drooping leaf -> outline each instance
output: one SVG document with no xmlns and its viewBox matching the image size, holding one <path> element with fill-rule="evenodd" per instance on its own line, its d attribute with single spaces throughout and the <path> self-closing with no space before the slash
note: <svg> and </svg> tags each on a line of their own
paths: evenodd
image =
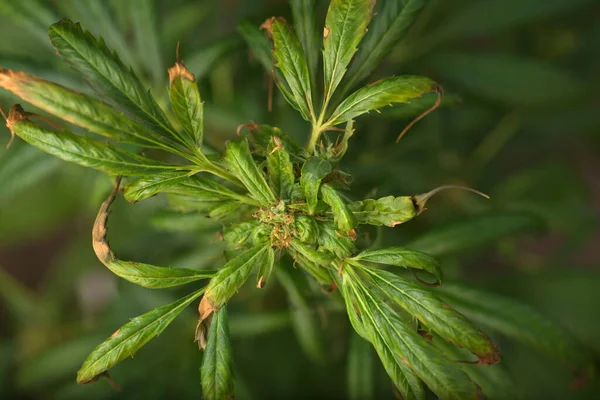
<svg viewBox="0 0 600 400">
<path fill-rule="evenodd" d="M 375 398 L 374 373 L 374 360 L 372 348 L 369 342 L 360 337 L 358 334 L 351 334 L 350 342 L 347 361 L 347 395 L 349 400 L 371 400 Z"/>
<path fill-rule="evenodd" d="M 340 260 L 351 256 L 356 250 L 355 244 L 351 237 L 338 233 L 332 221 L 324 221 L 317 224 L 319 233 L 318 242 L 319 246 L 336 255 Z"/>
<path fill-rule="evenodd" d="M 314 92 L 317 75 L 317 71 L 319 59 L 319 31 L 316 24 L 316 0 L 291 0 L 290 4 L 292 11 L 294 27 L 302 45 L 308 66 L 312 87 Z"/>
<path fill-rule="evenodd" d="M 386 271 L 377 271 L 370 274 L 374 281 L 389 297 L 393 301 L 426 326 L 438 334 L 446 341 L 470 351 L 478 357 L 480 363 L 493 364 L 499 361 L 497 349 L 488 336 L 475 325 L 461 314 L 457 312 L 428 289 Z"/>
<path fill-rule="evenodd" d="M 376 199 L 367 199 L 348 204 L 350 209 L 360 224 L 367 224 L 379 226 L 384 225 L 389 227 L 393 227 L 404 222 L 408 221 L 417 215 L 416 207 L 412 196 L 404 196 L 398 197 L 389 196 Z"/>
<path fill-rule="evenodd" d="M 83 94 L 72 91 L 62 86 L 23 72 L 0 68 L 0 86 L 12 92 L 26 101 L 57 117 L 84 128 L 91 132 L 124 142 L 136 143 L 148 147 L 172 148 L 173 144 L 167 139 L 136 123 L 105 103 Z"/>
<path fill-rule="evenodd" d="M 174 172 L 169 172 L 143 177 L 127 185 L 124 192 L 124 196 L 128 201 L 133 202 L 140 201 L 166 190 L 184 181 L 189 177 L 189 173 L 184 171 L 178 171 Z"/>
<path fill-rule="evenodd" d="M 267 167 L 269 184 L 277 199 L 290 199 L 295 179 L 293 165 L 290 160 L 290 155 L 281 141 L 277 137 L 273 137 L 269 148 L 269 152 L 267 156 Z"/>
<path fill-rule="evenodd" d="M 345 94 L 368 77 L 390 52 L 395 45 L 402 39 L 427 3 L 427 0 L 407 0 L 403 1 L 381 1 L 376 4 L 373 19 L 355 57 L 351 63 L 341 93 Z"/>
<path fill-rule="evenodd" d="M 272 18 L 266 22 L 263 26 L 268 26 L 269 31 L 272 36 L 274 45 L 273 54 L 275 58 L 277 67 L 282 73 L 292 95 L 294 100 L 291 104 L 294 108 L 298 109 L 305 120 L 310 121 L 315 119 L 312 101 L 311 82 L 307 63 L 301 43 L 292 28 L 283 19 Z"/>
<path fill-rule="evenodd" d="M 77 375 L 77 382 L 81 384 L 93 381 L 97 376 L 106 371 L 127 357 L 132 356 L 149 341 L 160 334 L 173 320 L 187 306 L 200 296 L 205 290 L 201 289 L 173 303 L 158 308 L 135 318 L 115 332 L 111 337 L 94 349 L 83 364 Z"/>
<path fill-rule="evenodd" d="M 322 179 L 326 177 L 332 170 L 331 165 L 325 160 L 319 157 L 311 157 L 303 165 L 301 174 L 300 183 L 307 201 L 308 209 L 309 214 L 313 214 L 317 205 L 319 189 L 321 184 Z"/>
<path fill-rule="evenodd" d="M 83 76 L 93 89 L 107 101 L 116 107 L 122 109 L 138 122 L 143 123 L 166 137 L 179 140 L 165 114 L 151 94 L 143 85 L 135 73 L 122 62 L 116 53 L 112 52 L 105 44 L 103 40 L 95 38 L 91 33 L 83 30 L 79 24 L 64 19 L 50 27 L 49 33 L 51 41 L 61 56 L 76 70 Z"/>
<path fill-rule="evenodd" d="M 166 193 L 174 194 L 178 195 L 189 196 L 206 201 L 214 201 L 230 199 L 238 200 L 245 203 L 260 205 L 257 201 L 246 196 L 238 194 L 227 187 L 211 179 L 201 176 L 197 174 L 192 176 L 188 173 L 186 177 L 175 181 L 173 185 L 163 186 L 162 190 Z M 158 181 L 161 177 L 169 178 L 167 174 L 157 176 Z M 149 183 L 153 181 L 151 177 L 144 181 Z"/>
<path fill-rule="evenodd" d="M 96 169 L 111 174 L 119 174 L 127 176 L 146 175 L 186 168 L 166 164 L 133 154 L 113 146 L 84 137 L 76 135 L 68 131 L 56 132 L 39 127 L 28 119 L 28 114 L 23 111 L 21 107 L 17 105 L 11 109 L 12 119 L 9 114 L 10 130 L 27 142 L 50 154 L 69 162 Z"/>
<path fill-rule="evenodd" d="M 234 385 L 233 358 L 230 340 L 228 316 L 226 307 L 222 307 L 214 313 L 208 333 L 208 338 L 202 361 L 201 373 L 202 395 L 203 399 L 210 400 L 225 400 L 232 399 L 234 395 Z"/>
<path fill-rule="evenodd" d="M 543 230 L 544 224 L 536 215 L 525 212 L 504 212 L 480 215 L 462 219 L 456 222 L 431 230 L 409 243 L 407 247 L 423 251 L 434 256 L 444 255 L 482 246 L 489 243 L 493 243 L 505 237 L 526 233 L 536 233 Z"/>
<path fill-rule="evenodd" d="M 200 148 L 203 142 L 203 104 L 201 100 L 198 88 L 194 75 L 190 73 L 182 62 L 178 62 L 172 67 L 168 69 L 170 85 L 169 92 L 171 105 L 175 114 L 182 126 L 185 135 L 181 139 L 189 141 L 191 145 Z"/>
<path fill-rule="evenodd" d="M 169 268 L 159 267 L 147 264 L 128 261 L 118 259 L 110 247 L 107 238 L 107 223 L 110 207 L 114 201 L 119 187 L 120 180 L 118 179 L 108 197 L 102 204 L 99 210 L 92 230 L 93 248 L 97 257 L 111 272 L 120 277 L 131 282 L 147 288 L 163 288 L 181 285 L 198 280 L 210 278 L 214 275 L 214 271 L 209 271 L 180 268 Z"/>
<path fill-rule="evenodd" d="M 387 78 L 368 85 L 356 91 L 346 98 L 335 110 L 330 118 L 329 125 L 336 125 L 347 121 L 363 114 L 397 103 L 409 103 L 412 99 L 421 97 L 424 94 L 436 90 L 437 84 L 427 77 L 413 76 L 400 76 Z"/>
<path fill-rule="evenodd" d="M 356 51 L 358 45 L 365 34 L 367 26 L 370 22 L 375 1 L 371 0 L 331 0 L 327 14 L 323 35 L 324 48 L 323 53 L 325 88 L 325 98 L 330 99 L 346 72 L 347 67 Z"/>
<path fill-rule="evenodd" d="M 282 264 L 277 268 L 276 272 L 278 280 L 285 289 L 288 297 L 289 309 L 292 320 L 292 325 L 297 338 L 306 355 L 315 362 L 320 363 L 324 361 L 325 357 L 325 343 L 318 316 L 310 300 L 313 294 L 305 275 L 300 271 L 286 264 Z"/>
<path fill-rule="evenodd" d="M 318 251 L 312 247 L 301 242 L 295 240 L 291 242 L 291 248 L 297 252 L 309 261 L 315 264 L 324 266 L 328 266 L 334 261 L 334 257 L 328 252 Z"/>
<path fill-rule="evenodd" d="M 238 141 L 231 141 L 227 143 L 227 147 L 224 159 L 228 168 L 244 185 L 248 190 L 252 196 L 263 204 L 268 205 L 274 203 L 275 198 L 265 179 L 264 175 L 258 168 L 254 161 L 250 152 L 247 140 L 244 138 Z"/>
<path fill-rule="evenodd" d="M 441 282 L 443 275 L 439 262 L 436 259 L 425 253 L 401 247 L 389 247 L 378 249 L 368 249 L 363 251 L 354 257 L 347 260 L 351 262 L 358 262 L 363 261 L 408 268 L 422 269 L 432 274 Z"/>
<path fill-rule="evenodd" d="M 467 286 L 451 283 L 439 288 L 440 294 L 443 298 L 465 315 L 480 325 L 509 337 L 514 340 L 522 342 L 565 363 L 579 367 L 591 367 L 591 355 L 574 336 L 529 306 L 518 301 L 487 291 L 478 290 Z"/>
<path fill-rule="evenodd" d="M 260 244 L 249 249 L 240 254 L 223 266 L 211 280 L 206 289 L 206 293 L 200 305 L 200 318 L 203 320 L 214 311 L 217 310 L 227 302 L 246 281 L 252 272 L 261 262 L 268 247 L 264 244 Z"/>
<path fill-rule="evenodd" d="M 499 32 L 507 30 L 555 15 L 561 15 L 572 10 L 591 4 L 594 0 L 547 0 L 543 1 L 535 0 L 489 0 L 482 2 L 473 2 L 455 12 L 441 24 L 437 28 L 431 35 L 431 40 L 438 44 L 446 41 L 481 35 L 489 36 Z"/>
<path fill-rule="evenodd" d="M 341 231 L 346 232 L 352 231 L 357 226 L 357 221 L 352 212 L 348 207 L 344 200 L 334 188 L 327 184 L 323 184 L 321 187 L 321 192 L 323 201 L 330 205 L 333 213 L 335 222 L 337 226 Z"/>
<path fill-rule="evenodd" d="M 479 96 L 511 105 L 532 107 L 553 105 L 576 98 L 585 91 L 582 82 L 551 65 L 535 60 L 508 55 L 492 54 L 468 54 L 452 53 L 435 55 L 427 59 L 427 64 L 449 81 L 461 86 Z"/>
</svg>

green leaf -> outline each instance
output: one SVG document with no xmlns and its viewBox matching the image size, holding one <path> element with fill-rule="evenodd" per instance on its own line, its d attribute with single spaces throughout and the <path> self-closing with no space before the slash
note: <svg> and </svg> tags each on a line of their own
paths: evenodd
<svg viewBox="0 0 600 400">
<path fill-rule="evenodd" d="M 271 51 L 271 45 L 268 38 L 266 36 L 257 26 L 248 21 L 243 21 L 238 24 L 237 29 L 246 42 L 251 52 L 263 66 L 267 73 L 271 73 L 273 70 L 273 59 Z"/>
<path fill-rule="evenodd" d="M 292 320 L 292 324 L 296 337 L 305 353 L 311 360 L 317 363 L 322 363 L 325 359 L 325 353 L 324 338 L 320 322 L 318 316 L 310 299 L 314 297 L 314 293 L 310 287 L 305 275 L 300 271 L 286 264 L 281 264 L 276 271 L 278 280 L 285 289 L 288 297 L 289 310 Z"/>
<path fill-rule="evenodd" d="M 347 363 L 347 395 L 349 400 L 370 400 L 375 398 L 374 375 L 374 362 L 372 349 L 370 343 L 356 334 L 351 334 Z"/>
<path fill-rule="evenodd" d="M 197 79 L 200 79 L 209 73 L 213 68 L 217 67 L 219 61 L 239 48 L 243 42 L 237 37 L 227 37 L 218 40 L 196 51 L 185 57 L 188 68 L 195 75 Z"/>
<path fill-rule="evenodd" d="M 318 230 L 319 234 L 318 241 L 319 246 L 322 247 L 331 253 L 336 255 L 337 258 L 342 259 L 349 257 L 356 251 L 356 248 L 354 242 L 350 237 L 346 237 L 342 234 L 338 234 L 332 221 L 318 222 Z"/>
<path fill-rule="evenodd" d="M 321 184 L 321 180 L 331 173 L 332 169 L 330 164 L 325 160 L 319 157 L 311 157 L 303 165 L 301 173 L 300 183 L 306 199 L 308 207 L 308 211 L 310 215 L 314 214 L 315 209 L 317 205 L 319 189 Z"/>
<path fill-rule="evenodd" d="M 302 242 L 308 244 L 313 245 L 317 242 L 319 234 L 318 226 L 314 218 L 310 217 L 306 215 L 299 215 L 294 218 L 294 229 L 296 230 L 298 239 Z"/>
<path fill-rule="evenodd" d="M 478 96 L 505 103 L 509 105 L 533 107 L 561 104 L 568 100 L 578 97 L 585 89 L 581 81 L 548 64 L 535 60 L 508 55 L 494 54 L 468 54 L 452 53 L 431 56 L 426 63 L 449 81 L 461 86 Z"/>
<path fill-rule="evenodd" d="M 180 140 L 164 113 L 150 93 L 131 69 L 126 67 L 119 57 L 107 47 L 102 39 L 97 39 L 90 33 L 83 30 L 79 24 L 75 24 L 67 19 L 63 19 L 50 27 L 49 33 L 51 41 L 61 56 L 76 70 L 82 75 L 94 90 L 106 100 L 118 108 L 122 108 L 129 116 L 155 130 L 168 138 Z"/>
<path fill-rule="evenodd" d="M 272 247 L 268 247 L 264 258 L 262 263 L 259 265 L 259 269 L 257 275 L 257 288 L 263 288 L 266 284 L 270 277 L 275 265 L 275 252 Z"/>
<path fill-rule="evenodd" d="M 285 148 L 292 159 L 303 159 L 304 155 L 304 151 L 291 136 L 276 127 L 262 124 L 245 124 L 240 131 L 240 135 L 248 135 L 248 139 L 253 145 L 255 154 L 267 157 L 273 149 L 272 144 L 275 136 Z"/>
<path fill-rule="evenodd" d="M 223 185 L 213 180 L 196 174 L 191 176 L 188 172 L 186 177 L 175 181 L 173 185 L 163 186 L 162 189 L 165 193 L 180 195 L 185 195 L 206 201 L 214 200 L 216 201 L 220 200 L 233 199 L 247 203 L 256 205 L 260 205 L 257 201 L 237 193 Z M 160 180 L 160 177 L 168 178 L 168 174 L 157 175 L 157 180 Z M 149 184 L 153 182 L 153 178 L 147 178 L 143 180 Z"/>
<path fill-rule="evenodd" d="M 81 384 L 93 381 L 97 376 L 106 371 L 127 357 L 132 356 L 149 341 L 164 331 L 164 330 L 183 309 L 199 297 L 205 289 L 201 289 L 173 303 L 158 308 L 135 318 L 119 329 L 107 340 L 95 348 L 85 361 L 77 375 L 77 382 Z"/>
<path fill-rule="evenodd" d="M 130 202 L 140 201 L 164 191 L 189 178 L 189 172 L 181 171 L 174 171 L 146 176 L 139 179 L 126 186 L 124 193 L 125 198 Z"/>
<path fill-rule="evenodd" d="M 273 52 L 276 62 L 276 66 L 282 73 L 292 95 L 294 100 L 291 104 L 293 107 L 300 111 L 305 120 L 312 121 L 316 118 L 313 108 L 310 77 L 308 67 L 302 46 L 296 34 L 284 20 L 273 18 L 271 21 L 270 32 L 273 38 L 274 47 Z"/>
<path fill-rule="evenodd" d="M 296 31 L 302 45 L 308 66 L 313 92 L 316 85 L 318 63 L 319 61 L 319 31 L 316 24 L 316 0 L 291 0 L 290 4 L 292 11 L 295 31 Z"/>
<path fill-rule="evenodd" d="M 285 199 L 290 199 L 295 179 L 293 165 L 290 160 L 290 155 L 281 141 L 277 138 L 273 137 L 269 148 L 269 152 L 267 156 L 267 162 L 268 178 L 270 186 L 274 193 L 276 198 L 280 200 Z"/>
<path fill-rule="evenodd" d="M 544 223 L 534 214 L 523 212 L 504 212 L 500 213 L 487 214 L 464 218 L 458 221 L 431 230 L 406 245 L 408 247 L 423 251 L 434 256 L 439 256 L 462 251 L 473 248 L 478 248 L 489 243 L 494 243 L 503 238 L 525 233 L 538 233 L 544 230 Z"/>
<path fill-rule="evenodd" d="M 13 132 L 27 142 L 50 154 L 69 162 L 96 169 L 111 174 L 119 174 L 127 176 L 146 175 L 185 168 L 166 164 L 127 152 L 116 147 L 84 137 L 76 135 L 69 131 L 55 132 L 37 126 L 26 118 L 11 124 Z"/>
<path fill-rule="evenodd" d="M 327 184 L 323 184 L 321 187 L 321 193 L 324 202 L 330 205 L 333 213 L 335 222 L 337 226 L 341 231 L 346 232 L 352 231 L 357 226 L 357 220 L 346 204 L 344 200 L 334 188 Z"/>
<path fill-rule="evenodd" d="M 143 61 L 142 65 L 151 75 L 154 83 L 162 83 L 164 78 L 164 67 L 159 38 L 159 31 L 157 14 L 160 13 L 162 18 L 162 11 L 157 13 L 156 2 L 152 0 L 131 0 L 124 3 L 127 8 L 127 21 L 132 28 L 134 41 L 134 48 L 138 59 Z"/>
<path fill-rule="evenodd" d="M 325 96 L 326 102 L 333 94 L 342 79 L 359 43 L 365 34 L 372 15 L 372 10 L 375 4 L 375 0 L 331 0 L 327 14 L 323 36 L 324 49 L 323 53 L 325 88 Z"/>
<path fill-rule="evenodd" d="M 356 256 L 347 260 L 351 262 L 358 262 L 363 261 L 408 268 L 422 269 L 434 275 L 441 282 L 443 275 L 439 262 L 434 258 L 429 255 L 422 252 L 400 247 L 390 247 L 379 249 L 368 249 L 363 251 Z"/>
<path fill-rule="evenodd" d="M 140 125 L 105 103 L 83 94 L 72 91 L 62 86 L 23 72 L 0 68 L 0 86 L 12 92 L 26 101 L 43 110 L 64 120 L 100 135 L 115 139 L 121 142 L 128 142 L 150 147 L 172 149 L 174 144 L 150 130 Z"/>
<path fill-rule="evenodd" d="M 291 242 L 291 247 L 297 252 L 305 258 L 312 263 L 320 265 L 327 267 L 335 260 L 331 253 L 328 252 L 318 251 L 311 247 L 301 242 L 295 240 Z"/>
<path fill-rule="evenodd" d="M 245 222 L 236 223 L 225 227 L 223 231 L 223 236 L 225 241 L 227 242 L 235 249 L 244 247 L 251 243 L 252 235 L 255 230 L 260 228 L 264 225 L 257 219 L 253 219 Z"/>
<path fill-rule="evenodd" d="M 535 0 L 488 0 L 483 2 L 472 2 L 454 13 L 433 32 L 430 39 L 438 45 L 442 42 L 476 36 L 490 36 L 498 32 L 508 30 L 556 15 L 563 15 L 567 12 L 593 3 L 593 0 L 547 0 L 543 1 Z"/>
<path fill-rule="evenodd" d="M 18 0 L 5 0 L 0 3 L 0 14 L 8 18 L 13 21 L 18 21 L 19 25 L 25 28 L 34 35 L 39 41 L 45 45 L 47 44 L 47 27 L 56 21 L 57 17 L 48 3 L 38 0 L 33 0 L 25 2 Z"/>
<path fill-rule="evenodd" d="M 203 142 L 203 104 L 201 100 L 198 87 L 194 75 L 191 74 L 182 62 L 178 62 L 168 70 L 170 83 L 169 94 L 171 105 L 176 116 L 182 126 L 185 136 L 181 138 L 190 142 L 190 145 L 200 148 Z"/>
<path fill-rule="evenodd" d="M 445 340 L 457 346 L 462 347 L 477 355 L 480 363 L 493 364 L 499 361 L 497 349 L 488 336 L 461 314 L 457 312 L 444 302 L 431 291 L 413 282 L 404 279 L 386 271 L 372 271 L 370 273 L 375 282 L 389 298 L 430 329 L 437 333 Z"/>
<path fill-rule="evenodd" d="M 234 398 L 234 382 L 233 359 L 232 350 L 230 341 L 228 317 L 226 306 L 215 312 L 210 325 L 206 347 L 203 354 L 201 370 L 202 398 L 208 400 L 226 400 Z"/>
<path fill-rule="evenodd" d="M 209 217 L 217 221 L 228 221 L 232 222 L 241 219 L 239 212 L 243 205 L 239 201 L 231 200 L 227 201 L 220 202 L 209 210 Z"/>
<path fill-rule="evenodd" d="M 512 299 L 496 294 L 471 288 L 463 285 L 446 283 L 439 290 L 443 298 L 469 318 L 488 329 L 498 332 L 510 338 L 524 343 L 565 363 L 575 366 L 591 368 L 592 354 L 572 335 L 529 306 Z"/>
<path fill-rule="evenodd" d="M 427 0 L 406 0 L 404 1 L 382 1 L 377 4 L 372 22 L 354 59 L 351 63 L 341 93 L 344 94 L 370 76 L 397 43 L 401 40 L 417 18 L 423 8 L 427 4 Z"/>
<path fill-rule="evenodd" d="M 411 99 L 418 98 L 425 94 L 436 90 L 437 84 L 428 78 L 417 76 L 401 76 L 387 78 L 368 85 L 356 91 L 349 96 L 336 108 L 327 124 L 328 125 L 336 125 L 347 121 L 374 110 L 397 103 L 410 103 Z"/>
<path fill-rule="evenodd" d="M 264 175 L 258 168 L 251 155 L 247 141 L 244 137 L 242 140 L 228 142 L 227 145 L 224 160 L 228 168 L 244 185 L 253 197 L 265 205 L 269 205 L 275 203 L 275 198 L 265 179 Z"/>
<path fill-rule="evenodd" d="M 260 244 L 249 249 L 234 258 L 222 267 L 212 279 L 206 289 L 206 293 L 201 302 L 201 309 L 207 312 L 201 312 L 201 318 L 207 316 L 213 311 L 218 309 L 226 303 L 246 281 L 252 272 L 261 262 L 268 247 L 266 244 Z"/>
<path fill-rule="evenodd" d="M 350 209 L 360 224 L 367 224 L 379 226 L 384 225 L 389 227 L 393 227 L 410 220 L 417 215 L 416 207 L 412 196 L 404 196 L 398 197 L 389 196 L 377 199 L 366 199 L 362 201 L 354 202 L 349 204 Z"/>
</svg>

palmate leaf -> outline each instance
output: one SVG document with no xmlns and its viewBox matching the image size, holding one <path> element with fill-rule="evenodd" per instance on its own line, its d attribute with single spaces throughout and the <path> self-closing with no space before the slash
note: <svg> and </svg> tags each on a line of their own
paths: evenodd
<svg viewBox="0 0 600 400">
<path fill-rule="evenodd" d="M 234 398 L 234 382 L 233 359 L 232 350 L 230 341 L 228 316 L 226 307 L 223 307 L 214 313 L 209 330 L 207 343 L 203 354 L 201 370 L 202 398 L 208 400 L 227 400 Z"/>
<path fill-rule="evenodd" d="M 334 188 L 327 184 L 323 184 L 321 187 L 321 193 L 324 202 L 330 205 L 334 216 L 334 220 L 337 226 L 341 231 L 346 232 L 352 231 L 357 226 L 357 220 L 346 204 L 344 200 Z"/>
<path fill-rule="evenodd" d="M 204 201 L 215 201 L 231 199 L 254 205 L 261 205 L 258 201 L 237 193 L 225 186 L 211 179 L 198 175 L 192 175 L 188 172 L 186 177 L 180 180 L 172 181 L 173 185 L 163 185 L 161 190 L 166 193 L 177 195 L 188 196 Z M 162 180 L 169 180 L 177 175 L 173 173 L 159 174 L 154 178 L 152 177 L 142 178 L 139 187 L 149 185 L 153 185 L 156 179 L 157 183 Z"/>
<path fill-rule="evenodd" d="M 224 158 L 224 160 L 228 168 L 244 185 L 253 197 L 265 205 L 269 205 L 275 202 L 275 198 L 273 193 L 267 183 L 264 174 L 258 168 L 253 159 L 249 149 L 247 139 L 243 138 L 241 140 L 228 142 Z"/>
<path fill-rule="evenodd" d="M 97 39 L 90 33 L 83 30 L 79 24 L 64 19 L 50 27 L 49 33 L 51 41 L 61 56 L 76 70 L 81 74 L 96 92 L 116 107 L 124 109 L 131 117 L 157 131 L 166 137 L 181 141 L 173 129 L 166 116 L 155 100 L 131 69 L 126 67 L 119 57 L 107 47 L 102 39 Z"/>
<path fill-rule="evenodd" d="M 194 75 L 190 73 L 183 63 L 178 61 L 175 65 L 168 70 L 170 84 L 169 93 L 171 105 L 176 116 L 182 126 L 185 135 L 182 139 L 188 141 L 190 145 L 199 149 L 203 142 L 203 104 L 201 100 L 198 87 Z"/>
<path fill-rule="evenodd" d="M 311 82 L 308 67 L 302 46 L 298 38 L 295 33 L 285 20 L 273 18 L 262 25 L 269 27 L 273 40 L 274 45 L 273 54 L 275 58 L 277 67 L 281 72 L 289 88 L 294 100 L 292 106 L 300 111 L 305 120 L 310 121 L 315 119 L 312 101 Z"/>
<path fill-rule="evenodd" d="M 537 233 L 544 230 L 544 222 L 534 214 L 526 212 L 503 212 L 499 213 L 485 214 L 462 219 L 453 223 L 436 228 L 410 242 L 407 247 L 423 251 L 434 256 L 444 255 L 458 252 L 496 242 L 500 239 L 518 234 L 529 233 Z"/>
<path fill-rule="evenodd" d="M 379 226 L 386 225 L 384 226 L 393 227 L 410 220 L 417 215 L 417 210 L 412 196 L 404 196 L 398 197 L 388 196 L 377 199 L 367 199 L 355 202 L 349 204 L 349 207 L 360 224 L 367 224 Z"/>
<path fill-rule="evenodd" d="M 274 136 L 268 149 L 267 159 L 268 181 L 277 199 L 290 199 L 292 192 L 295 179 L 294 171 L 292 162 L 290 160 L 290 155 L 281 141 Z"/>
<path fill-rule="evenodd" d="M 452 283 L 439 288 L 440 295 L 465 315 L 488 329 L 498 332 L 513 339 L 524 343 L 565 363 L 589 372 L 592 368 L 592 355 L 577 339 L 534 309 L 527 305 L 506 297 L 466 286 Z"/>
<path fill-rule="evenodd" d="M 319 157 L 310 157 L 304 164 L 301 172 L 300 183 L 303 191 L 306 198 L 309 214 L 313 214 L 317 205 L 319 189 L 321 184 L 322 179 L 326 177 L 332 170 L 331 165 L 325 160 Z"/>
<path fill-rule="evenodd" d="M 94 251 L 99 260 L 112 272 L 116 275 L 128 281 L 147 288 L 165 288 L 180 285 L 199 280 L 210 278 L 215 275 L 214 271 L 207 271 L 179 268 L 169 268 L 159 267 L 147 264 L 121 260 L 116 257 L 109 245 L 107 239 L 107 223 L 110 207 L 114 201 L 119 187 L 120 178 L 118 178 L 111 192 L 108 197 L 102 204 L 98 212 L 92 231 L 92 242 Z"/>
<path fill-rule="evenodd" d="M 366 35 L 360 44 L 360 48 L 351 63 L 340 92 L 343 95 L 369 76 L 403 37 L 411 26 L 427 3 L 427 0 L 405 0 L 403 1 L 381 1 L 377 3 L 373 20 Z"/>
<path fill-rule="evenodd" d="M 367 26 L 370 22 L 375 1 L 371 0 L 331 0 L 327 14 L 323 35 L 324 48 L 323 53 L 325 92 L 325 99 L 330 99 L 342 79 L 359 43 L 365 34 Z"/>
<path fill-rule="evenodd" d="M 77 375 L 77 382 L 81 384 L 92 382 L 98 376 L 129 356 L 133 356 L 137 351 L 152 339 L 162 333 L 173 320 L 178 315 L 192 302 L 202 295 L 205 289 L 201 289 L 173 303 L 158 308 L 135 318 L 115 332 L 111 337 L 94 349 L 83 364 Z"/>
<path fill-rule="evenodd" d="M 24 100 L 47 112 L 73 124 L 84 128 L 94 133 L 115 139 L 121 142 L 127 142 L 150 147 L 173 149 L 176 145 L 168 139 L 155 133 L 151 130 L 133 121 L 107 104 L 84 94 L 72 91 L 62 86 L 23 72 L 0 68 L 0 87 L 9 90 Z"/>
<path fill-rule="evenodd" d="M 39 127 L 27 118 L 29 114 L 24 112 L 20 106 L 16 105 L 10 110 L 9 119 L 10 128 L 13 133 L 32 145 L 63 160 L 99 170 L 111 174 L 118 174 L 126 176 L 137 176 L 177 170 L 187 168 L 178 166 L 166 164 L 131 153 L 108 144 L 92 140 L 86 137 L 78 136 L 69 131 L 55 132 Z"/>
<path fill-rule="evenodd" d="M 315 91 L 319 58 L 319 30 L 316 23 L 316 0 L 291 0 L 290 4 L 292 11 L 294 27 L 302 45 L 308 66 L 310 78 L 312 85 L 313 92 Z"/>
<path fill-rule="evenodd" d="M 436 83 L 426 77 L 414 76 L 402 76 L 386 78 L 368 85 L 358 90 L 349 96 L 336 108 L 326 125 L 336 125 L 355 118 L 370 111 L 391 105 L 395 103 L 409 103 L 411 99 L 420 97 L 424 94 L 430 92 L 435 91 L 437 87 Z"/>
<path fill-rule="evenodd" d="M 480 363 L 491 364 L 497 363 L 499 359 L 496 348 L 489 337 L 461 314 L 457 312 L 428 289 L 386 271 L 369 271 L 375 283 L 389 298 L 430 329 L 441 336 L 445 340 L 453 344 L 464 348 L 477 355 Z"/>
<path fill-rule="evenodd" d="M 348 259 L 347 261 L 351 263 L 364 262 L 370 262 L 407 268 L 421 269 L 432 274 L 441 282 L 443 275 L 439 262 L 434 258 L 427 254 L 422 252 L 400 247 L 390 247 L 379 249 L 368 249 L 363 251 L 354 257 Z"/>
</svg>

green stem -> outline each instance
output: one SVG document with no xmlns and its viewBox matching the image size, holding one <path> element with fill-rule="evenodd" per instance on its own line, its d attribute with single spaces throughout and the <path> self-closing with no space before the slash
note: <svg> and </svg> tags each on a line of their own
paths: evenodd
<svg viewBox="0 0 600 400">
<path fill-rule="evenodd" d="M 316 145 L 322 131 L 320 124 L 316 124 L 318 125 L 313 125 L 309 142 L 307 146 L 307 150 L 309 154 L 313 154 L 315 151 Z"/>
</svg>

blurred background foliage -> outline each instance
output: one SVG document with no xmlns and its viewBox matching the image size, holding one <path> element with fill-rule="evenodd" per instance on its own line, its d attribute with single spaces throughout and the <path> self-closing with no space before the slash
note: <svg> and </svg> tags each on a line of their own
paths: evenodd
<svg viewBox="0 0 600 400">
<path fill-rule="evenodd" d="M 447 192 L 430 202 L 428 212 L 407 225 L 372 232 L 383 245 L 411 244 L 433 252 L 442 260 L 448 278 L 524 300 L 568 329 L 600 356 L 600 229 L 600 110 L 600 2 L 596 0 L 432 0 L 374 77 L 405 74 L 426 75 L 442 83 L 446 94 L 444 105 L 415 126 L 398 145 L 392 144 L 404 125 L 436 99 L 428 98 L 409 107 L 392 108 L 359 120 L 342 167 L 352 174 L 355 196 L 416 194 L 445 183 L 465 184 L 492 195 L 487 203 L 462 191 Z M 78 387 L 74 375 L 89 351 L 128 319 L 177 298 L 178 290 L 156 292 L 139 288 L 110 274 L 93 255 L 90 231 L 97 208 L 111 186 L 107 176 L 59 161 L 17 139 L 10 149 L 0 149 L 0 397 L 13 399 L 200 398 L 199 371 L 201 353 L 192 342 L 197 315 L 191 307 L 164 334 L 110 372 L 122 389 L 116 393 L 106 381 Z M 0 1 L 0 66 L 36 74 L 79 91 L 89 90 L 59 61 L 47 37 L 47 26 L 66 16 L 99 35 L 147 80 L 154 93 L 166 102 L 167 67 L 173 64 L 178 40 L 181 58 L 198 79 L 205 104 L 206 137 L 216 149 L 235 135 L 237 125 L 253 121 L 278 126 L 303 142 L 309 137 L 306 123 L 276 93 L 273 112 L 267 112 L 268 78 L 258 60 L 250 53 L 236 27 L 244 20 L 255 26 L 274 14 L 292 18 L 286 0 L 108 0 Z M 262 291 L 245 288 L 229 305 L 239 399 L 294 398 L 393 398 L 390 382 L 371 351 L 352 341 L 343 310 L 318 291 L 289 295 L 275 282 Z M 111 220 L 110 241 L 121 257 L 161 265 L 206 269 L 222 264 L 222 247 L 209 220 L 189 220 L 160 210 L 166 199 L 158 197 L 133 205 L 118 200 Z M 580 385 L 572 371 L 531 349 L 496 336 L 506 367 L 524 399 L 597 399 L 598 381 Z M 501 240 L 476 228 L 478 216 L 496 214 L 501 228 L 504 213 L 521 210 L 537 213 L 548 227 L 534 235 L 511 235 Z M 0 103 L 5 111 L 18 100 L 2 90 Z M 363 396 L 353 389 L 359 377 L 369 389 Z M 9 130 L 0 128 L 0 144 L 8 143 Z M 328 2 L 318 2 L 320 24 Z M 318 337 L 309 324 L 318 324 Z"/>
</svg>

